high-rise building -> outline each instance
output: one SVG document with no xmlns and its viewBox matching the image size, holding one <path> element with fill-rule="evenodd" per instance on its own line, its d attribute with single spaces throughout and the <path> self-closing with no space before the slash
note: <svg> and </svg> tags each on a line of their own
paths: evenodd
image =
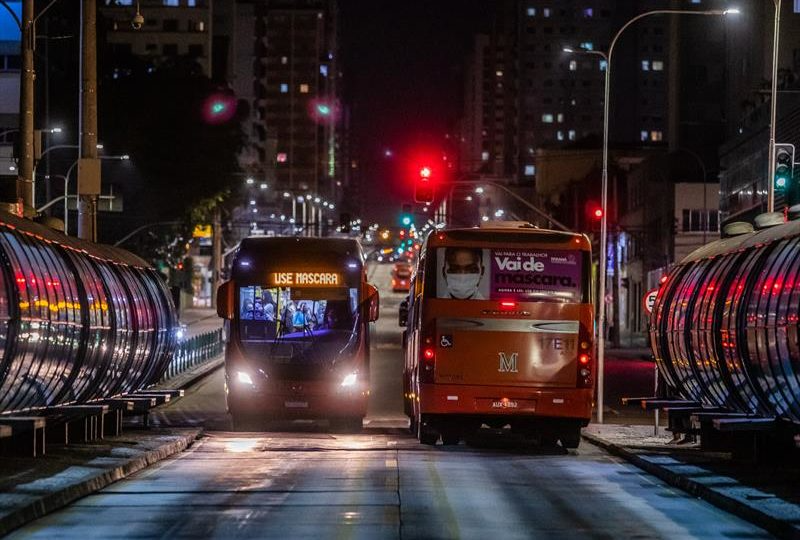
<svg viewBox="0 0 800 540">
<path fill-rule="evenodd" d="M 212 68 L 211 59 L 212 40 L 211 17 L 214 0 L 105 0 L 100 7 L 100 13 L 106 23 L 105 39 L 116 59 L 131 55 L 145 60 L 154 66 L 184 58 L 193 60 L 199 64 L 206 75 L 210 77 Z M 143 20 L 141 24 L 134 24 L 133 20 L 138 8 Z M 116 73 L 117 77 L 125 73 Z"/>
<path fill-rule="evenodd" d="M 235 49 L 240 55 L 235 62 L 238 71 L 244 69 L 250 58 L 249 77 L 237 72 L 237 87 L 246 88 L 248 78 L 253 89 L 250 102 L 251 116 L 246 127 L 250 135 L 248 166 L 268 176 L 274 175 L 275 189 L 312 193 L 335 200 L 341 194 L 340 131 L 342 110 L 339 100 L 339 81 L 337 39 L 337 8 L 334 0 L 307 0 L 300 2 L 289 0 L 256 0 L 240 3 L 237 19 L 237 37 Z M 251 54 L 247 54 L 247 38 L 251 39 Z M 242 26 L 249 21 L 254 25 L 249 28 Z"/>
</svg>

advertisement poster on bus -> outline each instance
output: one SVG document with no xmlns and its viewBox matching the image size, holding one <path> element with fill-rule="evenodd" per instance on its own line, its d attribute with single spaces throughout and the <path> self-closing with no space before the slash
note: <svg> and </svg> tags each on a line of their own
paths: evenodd
<svg viewBox="0 0 800 540">
<path fill-rule="evenodd" d="M 578 250 L 539 250 L 449 247 L 437 249 L 437 296 L 441 298 L 502 300 L 500 299 L 580 302 L 582 294 L 582 257 Z"/>
</svg>

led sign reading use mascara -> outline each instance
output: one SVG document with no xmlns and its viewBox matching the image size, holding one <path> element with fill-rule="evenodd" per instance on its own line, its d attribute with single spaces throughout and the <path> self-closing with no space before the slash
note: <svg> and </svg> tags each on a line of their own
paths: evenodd
<svg viewBox="0 0 800 540">
<path fill-rule="evenodd" d="M 337 286 L 342 284 L 341 274 L 332 272 L 276 272 L 271 274 L 272 285 L 279 286 Z"/>
</svg>

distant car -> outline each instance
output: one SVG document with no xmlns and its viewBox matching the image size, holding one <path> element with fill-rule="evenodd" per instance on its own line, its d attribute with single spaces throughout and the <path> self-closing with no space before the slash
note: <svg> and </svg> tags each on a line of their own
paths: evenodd
<svg viewBox="0 0 800 540">
<path fill-rule="evenodd" d="M 392 290 L 395 292 L 409 292 L 411 277 L 412 272 L 411 267 L 408 263 L 402 262 L 396 262 L 392 271 Z"/>
</svg>

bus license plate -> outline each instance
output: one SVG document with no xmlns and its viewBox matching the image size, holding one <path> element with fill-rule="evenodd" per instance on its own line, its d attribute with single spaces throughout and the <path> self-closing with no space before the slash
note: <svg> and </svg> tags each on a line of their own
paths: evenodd
<svg viewBox="0 0 800 540">
<path fill-rule="evenodd" d="M 308 403 L 305 401 L 285 401 L 285 407 L 288 408 L 308 408 Z"/>
</svg>

